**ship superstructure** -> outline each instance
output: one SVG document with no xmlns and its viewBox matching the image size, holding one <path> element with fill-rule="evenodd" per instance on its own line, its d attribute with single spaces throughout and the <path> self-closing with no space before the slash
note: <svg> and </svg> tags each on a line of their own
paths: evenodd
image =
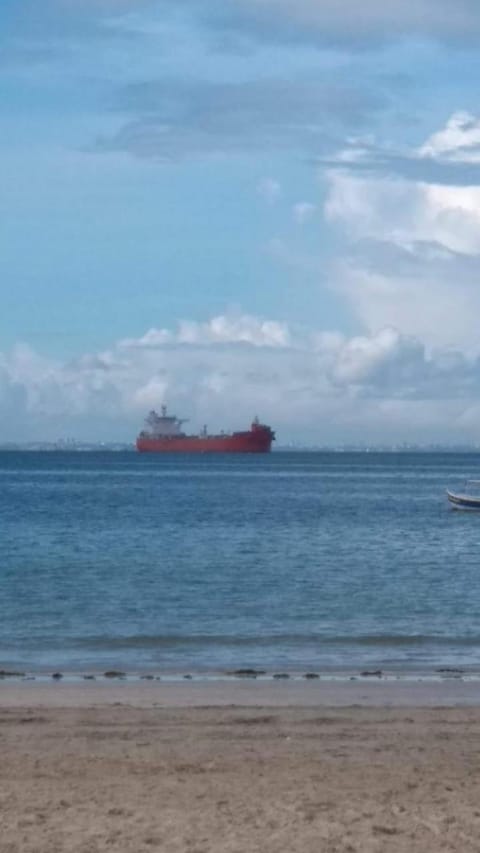
<svg viewBox="0 0 480 853">
<path fill-rule="evenodd" d="M 183 436 L 182 425 L 187 419 L 180 419 L 173 415 L 168 415 L 166 406 L 162 404 L 160 416 L 155 410 L 151 410 L 145 420 L 145 429 L 142 434 L 148 435 L 153 438 L 158 438 L 178 436 Z"/>
</svg>

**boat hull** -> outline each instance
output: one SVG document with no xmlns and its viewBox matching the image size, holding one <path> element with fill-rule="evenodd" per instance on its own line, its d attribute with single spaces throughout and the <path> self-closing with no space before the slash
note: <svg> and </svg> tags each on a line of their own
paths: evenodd
<svg viewBox="0 0 480 853">
<path fill-rule="evenodd" d="M 269 429 L 258 429 L 245 432 L 222 436 L 177 436 L 157 438 L 145 436 L 138 436 L 136 443 L 137 451 L 145 453 L 214 453 L 218 454 L 225 453 L 270 453 L 273 435 Z"/>
<path fill-rule="evenodd" d="M 457 494 L 447 491 L 447 497 L 452 506 L 453 509 L 462 510 L 473 510 L 480 511 L 480 498 L 465 495 Z"/>
</svg>

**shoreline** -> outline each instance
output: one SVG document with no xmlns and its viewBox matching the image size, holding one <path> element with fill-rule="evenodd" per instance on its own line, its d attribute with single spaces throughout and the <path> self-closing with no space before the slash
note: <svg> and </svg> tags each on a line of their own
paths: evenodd
<svg viewBox="0 0 480 853">
<path fill-rule="evenodd" d="M 262 681 L 290 680 L 295 681 L 315 680 L 332 681 L 378 680 L 395 681 L 439 681 L 451 678 L 458 678 L 471 681 L 480 681 L 480 668 L 467 664 L 439 664 L 434 667 L 387 667 L 366 664 L 364 666 L 316 669 L 267 668 L 248 666 L 243 666 L 227 669 L 198 669 L 185 667 L 181 669 L 162 669 L 143 667 L 131 669 L 118 665 L 110 667 L 99 666 L 66 669 L 43 666 L 31 669 L 21 665 L 2 663 L 0 667 L 0 682 L 5 681 L 20 680 L 41 681 L 63 679 L 73 682 L 81 682 L 87 680 L 125 680 L 130 682 L 148 680 L 175 682 L 187 679 L 206 682 L 219 681 L 227 682 L 247 679 Z"/>
<path fill-rule="evenodd" d="M 249 679 L 200 681 L 188 680 L 169 681 L 113 680 L 108 679 L 78 682 L 65 680 L 58 681 L 0 680 L 0 708 L 40 707 L 85 709 L 113 705 L 141 708 L 213 708 L 238 707 L 353 708 L 357 707 L 380 708 L 422 708 L 461 707 L 480 708 L 480 680 L 469 681 L 459 678 L 449 678 L 435 681 L 418 679 L 392 680 L 372 678 L 352 681 L 326 679 L 294 681 L 287 680 L 281 681 Z"/>
</svg>

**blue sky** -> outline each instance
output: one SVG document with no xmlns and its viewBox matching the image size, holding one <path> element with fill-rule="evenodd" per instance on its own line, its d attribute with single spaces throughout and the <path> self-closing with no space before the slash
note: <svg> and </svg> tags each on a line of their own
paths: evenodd
<svg viewBox="0 0 480 853">
<path fill-rule="evenodd" d="M 477 441 L 480 415 L 477 317 L 480 306 L 480 103 L 480 9 L 474 0 L 366 1 L 360 6 L 352 0 L 88 0 L 4 0 L 0 7 L 0 291 L 0 439 L 58 437 L 130 439 L 148 407 L 166 402 L 197 425 L 206 421 L 214 428 L 239 427 L 257 411 L 274 425 L 283 441 Z"/>
</svg>

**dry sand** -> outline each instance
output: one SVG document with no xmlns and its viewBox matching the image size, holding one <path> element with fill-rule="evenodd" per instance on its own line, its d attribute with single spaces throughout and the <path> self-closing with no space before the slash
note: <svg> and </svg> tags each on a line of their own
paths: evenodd
<svg viewBox="0 0 480 853">
<path fill-rule="evenodd" d="M 166 686 L 133 685 L 104 687 L 38 686 L 0 684 L 0 853 L 59 853 L 63 851 L 133 853 L 152 850 L 197 853 L 296 853 L 352 853 L 358 851 L 433 853 L 439 851 L 478 851 L 480 847 L 480 706 L 470 704 L 454 708 L 455 690 L 462 694 L 463 684 L 439 685 L 433 695 L 412 688 L 417 707 L 405 707 L 413 692 L 395 688 L 384 696 L 385 685 L 359 685 L 335 695 L 323 686 L 269 690 L 258 684 L 221 687 L 222 705 L 210 685 L 197 692 L 193 685 L 170 689 Z M 441 704 L 444 687 L 449 707 L 431 707 Z"/>
</svg>

